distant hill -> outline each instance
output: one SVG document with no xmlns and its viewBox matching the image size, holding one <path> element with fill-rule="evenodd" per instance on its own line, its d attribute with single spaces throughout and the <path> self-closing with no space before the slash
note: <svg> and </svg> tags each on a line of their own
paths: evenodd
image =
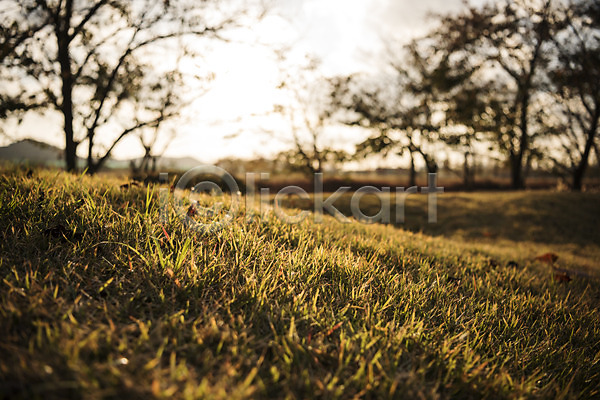
<svg viewBox="0 0 600 400">
<path fill-rule="evenodd" d="M 25 139 L 0 148 L 0 160 L 8 160 L 17 163 L 26 163 L 34 165 L 42 165 L 64 167 L 64 150 L 55 146 L 42 142 L 31 139 Z M 183 157 L 179 158 L 169 157 L 163 157 L 157 160 L 157 170 L 186 170 L 202 164 L 199 161 L 191 157 Z M 104 166 L 108 169 L 129 169 L 130 165 L 132 161 L 139 165 L 141 158 L 130 160 L 123 160 L 109 159 Z M 77 164 L 81 167 L 85 167 L 85 159 L 78 158 Z"/>
<path fill-rule="evenodd" d="M 5 147 L 0 147 L 0 160 L 8 160 L 19 163 L 41 164 L 45 165 L 62 166 L 64 165 L 64 150 L 46 143 L 37 141 L 32 139 L 25 139 L 18 142 L 13 143 Z"/>
<path fill-rule="evenodd" d="M 176 170 L 187 170 L 198 166 L 202 164 L 201 162 L 194 158 L 190 157 L 183 157 L 179 158 L 169 157 L 162 157 L 157 160 L 157 169 Z"/>
</svg>

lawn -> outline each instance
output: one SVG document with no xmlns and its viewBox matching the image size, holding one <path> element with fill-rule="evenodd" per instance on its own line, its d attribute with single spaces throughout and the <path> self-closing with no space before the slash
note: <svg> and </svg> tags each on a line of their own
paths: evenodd
<svg viewBox="0 0 600 400">
<path fill-rule="evenodd" d="M 390 223 L 400 228 L 430 236 L 443 237 L 455 242 L 459 245 L 465 244 L 486 247 L 490 253 L 506 253 L 524 259 L 531 259 L 540 254 L 549 252 L 560 253 L 562 266 L 600 276 L 600 192 L 581 193 L 542 191 L 510 191 L 467 193 L 445 193 L 437 195 L 437 223 L 428 223 L 428 195 L 411 194 L 399 199 L 399 203 L 404 202 L 404 221 L 397 219 L 396 210 L 396 197 L 393 190 L 391 195 L 382 196 L 390 205 Z M 381 208 L 381 202 L 375 195 L 365 194 L 360 201 L 360 207 L 363 214 L 374 217 Z M 310 210 L 314 209 L 312 194 L 310 199 L 302 199 L 296 196 L 283 198 L 281 204 L 287 207 Z M 352 193 L 345 193 L 333 204 L 343 215 L 352 216 L 351 205 Z M 323 194 L 325 200 L 331 194 Z"/>
<path fill-rule="evenodd" d="M 210 234 L 192 231 L 171 210 L 166 221 L 160 218 L 159 186 L 119 187 L 124 181 L 41 170 L 31 173 L 3 166 L 0 187 L 0 398 L 9 398 L 407 398 L 592 398 L 600 396 L 600 287 L 594 273 L 598 256 L 598 195 L 549 193 L 463 194 L 439 195 L 439 224 L 429 225 L 408 205 L 406 227 L 418 233 L 388 225 L 342 224 L 327 215 L 321 224 L 309 218 L 298 224 L 286 224 L 271 213 L 250 219 L 242 207 L 224 229 Z M 555 279 L 551 266 L 534 259 L 539 250 L 558 253 L 558 267 L 586 271 L 585 275 L 572 274 L 570 283 Z M 426 197 L 415 197 L 414 210 L 422 209 Z M 218 200 L 205 196 L 200 199 L 207 204 Z M 461 223 L 460 213 L 471 216 Z"/>
</svg>

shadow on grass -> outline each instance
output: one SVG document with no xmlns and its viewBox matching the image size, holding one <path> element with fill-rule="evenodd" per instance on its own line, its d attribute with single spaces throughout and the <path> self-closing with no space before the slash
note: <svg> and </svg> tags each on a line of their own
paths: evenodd
<svg viewBox="0 0 600 400">
<path fill-rule="evenodd" d="M 426 195 L 409 195 L 406 200 L 405 219 L 404 223 L 394 223 L 400 228 L 433 236 L 456 237 L 468 240 L 486 240 L 503 239 L 517 242 L 525 241 L 549 244 L 573 244 L 581 246 L 597 246 L 600 241 L 600 194 L 595 193 L 521 192 L 487 192 L 466 194 L 456 193 L 438 194 L 438 223 L 428 223 L 428 199 Z M 360 206 L 362 213 L 371 216 L 377 214 L 380 208 L 380 201 L 373 195 L 366 195 L 361 199 Z M 350 204 L 352 194 L 345 194 L 333 204 L 343 215 L 352 216 Z M 313 209 L 313 203 L 295 198 L 288 198 L 281 205 L 303 209 Z M 392 194 L 391 221 L 396 221 L 395 198 Z"/>
</svg>

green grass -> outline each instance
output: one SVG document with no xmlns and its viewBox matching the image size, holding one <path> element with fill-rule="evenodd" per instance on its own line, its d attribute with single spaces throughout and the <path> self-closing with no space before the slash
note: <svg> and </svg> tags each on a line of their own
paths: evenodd
<svg viewBox="0 0 600 400">
<path fill-rule="evenodd" d="M 554 283 L 549 267 L 530 261 L 530 255 L 510 247 L 411 232 L 384 225 L 341 224 L 328 216 L 321 225 L 310 220 L 291 226 L 270 215 L 248 221 L 242 209 L 229 226 L 214 234 L 193 233 L 171 212 L 168 223 L 160 225 L 158 187 L 119 189 L 120 181 L 37 170 L 30 178 L 16 169 L 4 169 L 0 181 L 0 398 L 376 398 L 383 397 L 402 398 L 591 398 L 600 396 L 600 288 L 596 279 L 577 278 L 567 284 Z M 578 218 L 597 218 L 583 213 Z M 577 245 L 592 246 L 583 240 Z"/>
</svg>

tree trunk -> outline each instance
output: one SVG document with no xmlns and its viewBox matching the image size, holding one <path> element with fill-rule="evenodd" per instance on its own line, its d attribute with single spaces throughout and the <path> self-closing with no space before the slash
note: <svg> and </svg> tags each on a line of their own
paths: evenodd
<svg viewBox="0 0 600 400">
<path fill-rule="evenodd" d="M 572 188 L 575 191 L 581 191 L 583 186 L 583 178 L 588 165 L 589 156 L 594 143 L 595 138 L 597 129 L 598 121 L 600 116 L 598 110 L 595 115 L 589 130 L 588 131 L 585 147 L 580 161 L 573 173 L 573 177 Z"/>
<path fill-rule="evenodd" d="M 73 105 L 72 101 L 73 83 L 73 78 L 71 68 L 71 60 L 69 52 L 69 46 L 70 42 L 69 33 L 70 22 L 72 13 L 72 0 L 67 0 L 65 6 L 65 11 L 63 16 L 57 15 L 57 22 L 55 27 L 58 49 L 58 60 L 60 65 L 62 85 L 61 91 L 62 97 L 62 102 L 60 107 L 64 120 L 65 148 L 65 158 L 67 171 L 73 171 L 77 170 L 76 157 L 77 144 L 74 139 L 73 122 Z"/>
<path fill-rule="evenodd" d="M 520 105 L 521 111 L 519 127 L 521 135 L 519 142 L 519 150 L 512 161 L 512 189 L 520 189 L 524 188 L 523 160 L 529 148 L 528 118 L 529 94 L 528 84 L 523 91 Z"/>
<path fill-rule="evenodd" d="M 409 187 L 417 186 L 416 185 L 416 170 L 414 156 L 413 152 L 411 150 L 410 155 L 410 159 L 409 180 Z"/>
<path fill-rule="evenodd" d="M 434 159 L 430 157 L 425 157 L 426 166 L 428 174 L 429 173 L 437 173 L 438 171 L 438 166 Z"/>
<path fill-rule="evenodd" d="M 573 171 L 572 190 L 575 191 L 582 191 L 583 185 L 583 177 L 586 169 L 584 165 L 580 163 L 577 168 Z"/>
<path fill-rule="evenodd" d="M 596 158 L 596 166 L 598 170 L 599 173 L 600 171 L 600 152 L 596 143 L 594 141 L 593 146 Z"/>
<path fill-rule="evenodd" d="M 511 154 L 510 158 L 511 180 L 511 187 L 514 189 L 519 189 L 523 188 L 522 169 L 522 158 L 515 154 Z"/>
<path fill-rule="evenodd" d="M 90 131 L 89 133 L 88 131 L 88 155 L 87 160 L 88 172 L 91 172 L 94 167 L 93 152 L 93 148 L 94 132 Z"/>
</svg>

